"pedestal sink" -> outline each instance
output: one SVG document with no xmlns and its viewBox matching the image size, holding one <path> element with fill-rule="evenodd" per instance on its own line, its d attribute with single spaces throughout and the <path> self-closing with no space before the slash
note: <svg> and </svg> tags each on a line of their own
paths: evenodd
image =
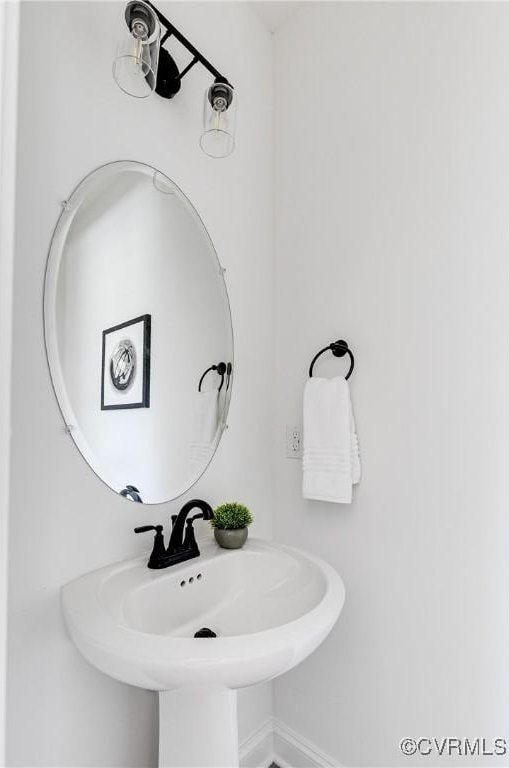
<svg viewBox="0 0 509 768">
<path fill-rule="evenodd" d="M 128 684 L 160 692 L 160 736 L 159 765 L 171 768 L 193 766 L 229 768 L 238 765 L 236 689 L 269 680 L 294 667 L 316 649 L 335 624 L 344 603 L 345 591 L 342 580 L 334 569 L 319 559 L 292 548 L 250 539 L 242 550 L 225 550 L 212 543 L 202 546 L 202 556 L 161 571 L 148 570 L 145 558 L 115 563 L 74 580 L 62 588 L 63 609 L 70 634 L 84 657 L 102 672 Z"/>
</svg>

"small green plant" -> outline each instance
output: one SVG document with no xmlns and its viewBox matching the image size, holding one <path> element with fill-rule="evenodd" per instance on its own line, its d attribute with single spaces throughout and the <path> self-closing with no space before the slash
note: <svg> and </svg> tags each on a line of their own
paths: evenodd
<svg viewBox="0 0 509 768">
<path fill-rule="evenodd" d="M 226 529 L 230 530 L 243 528 L 248 526 L 254 521 L 250 511 L 246 506 L 236 502 L 230 502 L 218 506 L 214 511 L 214 517 L 210 522 L 211 526 L 218 529 Z"/>
</svg>

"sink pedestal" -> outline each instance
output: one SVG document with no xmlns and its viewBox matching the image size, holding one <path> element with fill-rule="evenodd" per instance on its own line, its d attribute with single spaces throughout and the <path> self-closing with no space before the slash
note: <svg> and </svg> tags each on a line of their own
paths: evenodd
<svg viewBox="0 0 509 768">
<path fill-rule="evenodd" d="M 237 768 L 239 764 L 237 716 L 237 691 L 224 688 L 198 687 L 159 692 L 159 768 Z"/>
</svg>

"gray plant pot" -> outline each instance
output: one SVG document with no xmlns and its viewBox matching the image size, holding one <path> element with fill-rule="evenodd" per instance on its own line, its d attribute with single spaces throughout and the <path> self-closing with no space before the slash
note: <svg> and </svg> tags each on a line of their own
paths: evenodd
<svg viewBox="0 0 509 768">
<path fill-rule="evenodd" d="M 236 529 L 224 529 L 214 528 L 214 534 L 216 541 L 220 547 L 230 549 L 237 549 L 242 547 L 246 542 L 248 535 L 248 528 L 246 527 Z"/>
</svg>

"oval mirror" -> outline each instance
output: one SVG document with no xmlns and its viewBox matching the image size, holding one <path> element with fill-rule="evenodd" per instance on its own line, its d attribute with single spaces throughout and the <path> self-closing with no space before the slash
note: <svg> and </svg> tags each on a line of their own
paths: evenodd
<svg viewBox="0 0 509 768">
<path fill-rule="evenodd" d="M 95 170 L 80 183 L 64 206 L 52 237 L 45 279 L 44 312 L 46 348 L 53 386 L 68 431 L 87 463 L 110 488 L 131 500 L 152 503 L 166 502 L 186 492 L 199 478 L 211 460 L 223 432 L 232 388 L 233 337 L 228 298 L 223 273 L 210 237 L 192 204 L 172 181 L 152 167 L 136 162 L 113 162 Z"/>
</svg>

